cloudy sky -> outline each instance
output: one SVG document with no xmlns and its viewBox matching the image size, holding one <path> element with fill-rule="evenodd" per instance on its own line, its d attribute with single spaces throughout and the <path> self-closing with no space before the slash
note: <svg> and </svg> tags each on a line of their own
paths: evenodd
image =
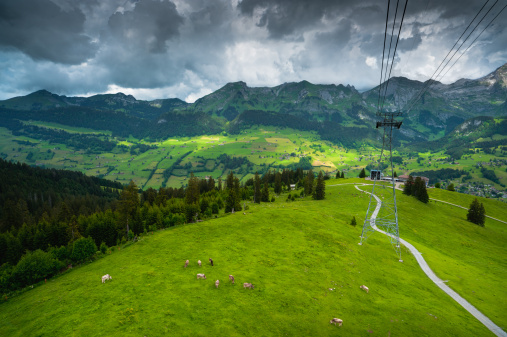
<svg viewBox="0 0 507 337">
<path fill-rule="evenodd" d="M 192 102 L 230 82 L 243 81 L 252 87 L 277 85 L 302 80 L 323 84 L 351 84 L 361 91 L 379 84 L 382 58 L 387 0 L 96 0 L 0 0 L 0 100 L 22 95 L 41 89 L 68 96 L 86 96 L 94 94 L 123 92 L 141 99 L 170 98 L 175 97 Z M 486 0 L 411 0 L 408 4 L 402 29 L 393 74 L 423 81 L 428 79 Z M 507 8 L 480 37 L 475 44 L 441 81 L 448 84 L 460 78 L 480 78 L 507 62 Z M 506 4 L 507 0 L 499 0 L 464 46 L 462 51 Z M 394 17 L 396 0 L 392 0 L 390 18 Z M 496 1 L 490 0 L 482 13 L 486 13 Z M 399 23 L 405 0 L 400 0 Z"/>
</svg>

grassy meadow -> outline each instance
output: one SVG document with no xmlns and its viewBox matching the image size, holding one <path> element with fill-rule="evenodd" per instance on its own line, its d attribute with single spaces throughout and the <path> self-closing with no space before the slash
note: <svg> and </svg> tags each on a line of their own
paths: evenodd
<svg viewBox="0 0 507 337">
<path fill-rule="evenodd" d="M 364 246 L 357 246 L 369 198 L 355 189 L 353 184 L 338 184 L 365 181 L 357 179 L 327 180 L 326 200 L 298 199 L 294 202 L 286 202 L 286 195 L 279 196 L 274 203 L 250 204 L 249 210 L 198 223 L 174 227 L 142 237 L 139 242 L 120 249 L 113 247 L 112 251 L 96 261 L 73 269 L 59 276 L 0 303 L 0 336 L 111 336 L 158 336 L 162 335 L 185 336 L 326 336 L 337 335 L 352 336 L 371 335 L 394 336 L 493 336 L 493 334 L 429 280 L 406 249 L 402 250 L 403 263 L 399 262 L 387 238 L 379 233 L 372 234 Z M 507 239 L 504 224 L 487 220 L 484 228 L 465 222 L 466 210 L 435 202 L 425 204 L 399 193 L 400 236 L 416 246 L 439 276 L 492 320 L 505 329 L 506 271 L 505 247 Z M 344 320 L 341 328 L 328 323 L 334 316 Z M 103 285 L 99 278 L 109 273 L 113 280 Z M 243 289 L 242 282 L 254 283 L 255 289 Z M 206 273 L 207 280 L 196 280 L 196 273 Z M 370 287 L 368 294 L 358 288 L 362 283 Z M 232 285 L 227 278 L 230 273 L 235 276 L 236 284 Z M 356 217 L 358 226 L 349 226 L 352 216 Z M 216 262 L 212 268 L 208 262 L 210 257 Z M 185 270 L 184 263 L 188 258 L 191 264 Z M 217 278 L 220 282 L 218 289 L 213 285 Z M 197 265 L 199 258 L 203 263 L 202 268 Z"/>
<path fill-rule="evenodd" d="M 347 149 L 322 140 L 316 133 L 276 127 L 258 126 L 243 131 L 237 135 L 222 134 L 191 137 L 178 137 L 156 142 L 132 138 L 123 140 L 112 137 L 110 132 L 79 128 L 53 123 L 30 121 L 28 124 L 74 133 L 89 135 L 93 133 L 101 133 L 103 138 L 128 148 L 140 144 L 157 146 L 143 153 L 134 153 L 117 147 L 110 152 L 90 153 L 84 150 L 76 151 L 66 146 L 24 136 L 15 136 L 8 130 L 0 127 L 0 156 L 5 159 L 25 162 L 31 165 L 40 165 L 53 168 L 77 170 L 91 176 L 99 176 L 126 184 L 132 180 L 140 187 L 144 189 L 151 187 L 158 189 L 164 182 L 167 187 L 178 187 L 185 186 L 191 171 L 198 177 L 211 176 L 216 179 L 226 176 L 229 170 L 216 159 L 223 153 L 233 157 L 245 157 L 254 165 L 250 168 L 245 164 L 233 170 L 243 183 L 256 171 L 263 172 L 269 168 L 277 168 L 297 163 L 304 156 L 311 156 L 314 170 L 328 172 L 332 175 L 338 170 L 344 171 L 346 177 L 356 177 L 362 169 L 378 160 L 379 150 L 365 146 L 355 149 Z M 487 154 L 481 151 L 464 156 L 461 160 L 455 162 L 449 161 L 448 155 L 442 152 L 411 153 L 393 152 L 394 156 L 403 158 L 402 162 L 395 163 L 395 170 L 399 175 L 411 172 L 449 168 L 470 171 L 471 181 L 486 184 L 490 184 L 500 190 L 506 188 L 483 177 L 476 163 L 483 163 L 487 169 L 494 171 L 500 183 L 507 185 L 507 176 L 504 151 L 497 150 L 495 154 Z M 164 178 L 164 170 L 171 168 L 179 160 L 179 167 L 172 169 L 169 179 Z M 460 183 L 461 179 L 453 179 L 454 184 Z"/>
</svg>

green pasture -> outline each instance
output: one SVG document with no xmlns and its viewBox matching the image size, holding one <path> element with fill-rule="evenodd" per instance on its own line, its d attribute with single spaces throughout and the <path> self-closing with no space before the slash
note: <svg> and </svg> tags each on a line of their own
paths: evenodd
<svg viewBox="0 0 507 337">
<path fill-rule="evenodd" d="M 401 191 L 397 191 L 397 200 L 399 219 L 399 229 L 400 237 L 413 244 L 421 253 L 435 273 L 449 286 L 501 327 L 507 327 L 507 320 L 504 303 L 507 299 L 507 293 L 504 289 L 507 285 L 507 263 L 505 257 L 505 247 L 507 243 L 506 224 L 488 218 L 484 228 L 471 223 L 466 220 L 467 210 L 440 202 L 431 201 L 427 204 L 421 203 L 413 197 L 403 195 Z M 469 195 L 441 190 L 429 189 L 430 197 L 468 207 L 474 197 Z M 504 203 L 484 198 L 480 198 L 484 203 L 486 208 L 499 219 L 507 221 L 507 210 Z M 387 189 L 376 188 L 375 193 L 380 196 L 391 192 Z M 370 191 L 371 185 L 361 189 Z"/>
<path fill-rule="evenodd" d="M 109 137 L 110 141 L 129 146 L 139 144 L 156 145 L 158 149 L 151 149 L 143 153 L 131 155 L 129 151 L 123 152 L 117 148 L 110 153 L 90 154 L 83 151 L 74 151 L 62 144 L 54 144 L 27 137 L 15 137 L 6 129 L 0 127 L 0 154 L 8 160 L 16 160 L 49 167 L 78 170 L 90 175 L 98 175 L 128 183 L 130 176 L 140 186 L 158 188 L 165 180 L 162 176 L 155 176 L 157 169 L 166 169 L 187 152 L 192 151 L 179 165 L 192 164 L 191 170 L 176 169 L 174 174 L 179 176 L 188 175 L 193 171 L 200 176 L 208 175 L 217 178 L 224 173 L 224 169 L 216 162 L 216 158 L 222 154 L 245 157 L 254 164 L 253 170 L 261 171 L 267 168 L 281 165 L 286 166 L 297 163 L 300 156 L 311 156 L 315 171 L 323 170 L 332 176 L 337 170 L 345 172 L 346 177 L 356 177 L 363 168 L 377 162 L 380 150 L 365 146 L 355 149 L 346 149 L 322 140 L 315 133 L 289 129 L 256 126 L 237 135 L 226 135 L 222 134 L 192 137 L 180 137 L 152 143 L 130 137 L 126 142 Z M 478 162 L 488 163 L 492 160 L 504 158 L 498 150 L 494 156 L 480 152 L 470 155 L 466 155 L 456 163 L 448 161 L 448 155 L 442 152 L 427 152 L 417 154 L 424 159 L 417 163 L 417 157 L 395 151 L 392 155 L 404 157 L 403 165 L 395 164 L 394 170 L 400 175 L 418 171 L 448 168 L 469 170 L 474 181 L 492 185 L 499 189 L 505 188 L 484 178 L 476 166 Z M 69 127 L 52 123 L 32 122 L 38 125 L 61 129 L 70 132 L 90 133 L 94 130 Z M 484 166 L 488 169 L 492 169 L 503 184 L 507 184 L 506 164 L 498 166 Z M 166 182 L 166 186 L 181 187 L 181 181 L 172 179 Z M 250 173 L 236 170 L 238 175 L 247 177 Z M 15 141 L 27 141 L 34 145 L 21 145 Z M 454 180 L 455 185 L 461 180 Z M 32 151 L 31 159 L 27 158 Z"/>
<path fill-rule="evenodd" d="M 329 180 L 325 201 L 314 201 L 308 198 L 289 203 L 283 194 L 274 203 L 250 204 L 250 210 L 195 224 L 184 225 L 144 236 L 139 242 L 120 250 L 116 248 L 97 261 L 77 268 L 21 294 L 0 303 L 0 335 L 10 336 L 97 335 L 154 336 L 163 335 L 186 336 L 233 336 L 237 335 L 266 336 L 390 335 L 397 336 L 492 336 L 489 331 L 428 279 L 408 252 L 403 250 L 403 263 L 399 262 L 387 239 L 379 233 L 371 236 L 365 245 L 358 246 L 362 220 L 369 199 L 351 185 L 329 186 L 341 181 Z M 401 233 L 431 259 L 430 248 L 424 248 L 433 235 L 424 229 L 429 224 L 423 215 L 412 225 L 418 229 L 420 244 L 409 234 L 408 225 L 402 225 Z M 422 207 L 416 199 L 402 196 L 400 200 L 401 218 Z M 452 222 L 456 215 L 448 212 L 438 204 L 424 205 L 443 216 L 442 223 Z M 498 324 L 505 320 L 485 311 L 496 306 L 491 303 L 480 309 Z M 478 245 L 476 260 L 489 258 L 489 254 Z M 344 320 L 342 328 L 328 323 L 333 316 Z M 460 265 L 451 267 L 467 279 L 470 274 Z M 489 283 L 497 279 L 481 278 L 481 286 L 492 291 Z M 111 274 L 113 280 L 102 285 L 100 279 L 103 274 Z M 502 268 L 501 255 L 493 261 L 495 268 Z M 503 304 L 501 293 L 495 298 L 484 299 Z M 255 289 L 243 289 L 243 282 L 254 283 Z M 207 280 L 196 280 L 196 273 L 206 273 Z M 353 215 L 358 221 L 358 227 L 348 225 Z M 449 259 L 465 253 L 464 248 L 454 252 Z M 368 294 L 358 288 L 364 283 L 370 290 Z M 445 234 L 452 234 L 456 227 L 448 226 Z M 227 277 L 234 274 L 236 284 L 231 284 Z M 212 268 L 207 261 L 210 256 L 216 265 Z M 191 262 L 187 269 L 183 265 L 188 258 Z M 437 273 L 442 263 L 434 263 Z M 218 289 L 213 285 L 217 278 L 220 282 Z M 439 254 L 450 254 L 442 247 Z M 204 262 L 202 267 L 196 266 L 199 259 Z M 479 243 L 488 239 L 477 236 Z M 462 224 L 461 232 L 469 230 Z M 502 282 L 494 285 L 501 290 Z"/>
</svg>

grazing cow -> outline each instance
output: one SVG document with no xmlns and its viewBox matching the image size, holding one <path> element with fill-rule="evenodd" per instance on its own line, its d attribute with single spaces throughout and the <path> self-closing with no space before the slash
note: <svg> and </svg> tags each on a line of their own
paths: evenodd
<svg viewBox="0 0 507 337">
<path fill-rule="evenodd" d="M 202 261 L 198 260 L 198 265 L 201 266 L 201 262 Z"/>
<path fill-rule="evenodd" d="M 359 287 L 365 291 L 365 292 L 369 293 L 369 288 L 364 285 L 362 285 Z"/>
<path fill-rule="evenodd" d="M 250 283 L 245 283 L 243 284 L 244 288 L 247 288 L 254 289 L 254 285 Z"/>
<path fill-rule="evenodd" d="M 189 260 L 186 260 L 184 268 L 185 267 L 186 269 L 189 264 Z"/>
<path fill-rule="evenodd" d="M 330 324 L 335 324 L 335 327 L 338 322 L 338 326 L 342 326 L 343 321 L 341 319 L 337 318 L 333 318 L 330 322 Z"/>
<path fill-rule="evenodd" d="M 229 279 L 233 282 L 231 283 L 234 284 L 234 276 L 233 275 L 229 275 Z"/>
<path fill-rule="evenodd" d="M 197 279 L 206 279 L 206 278 L 205 274 L 197 274 Z"/>
<path fill-rule="evenodd" d="M 211 262 L 211 266 L 213 266 L 213 261 L 210 257 L 209 260 L 210 264 Z"/>
<path fill-rule="evenodd" d="M 219 285 L 219 280 L 216 280 L 215 285 L 217 289 Z"/>
<path fill-rule="evenodd" d="M 105 274 L 107 275 L 102 276 L 102 283 L 105 283 L 106 280 L 112 280 L 112 278 L 109 274 Z"/>
</svg>

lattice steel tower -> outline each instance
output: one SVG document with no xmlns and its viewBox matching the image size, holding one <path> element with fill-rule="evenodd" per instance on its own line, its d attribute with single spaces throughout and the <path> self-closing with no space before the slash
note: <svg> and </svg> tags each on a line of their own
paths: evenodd
<svg viewBox="0 0 507 337">
<path fill-rule="evenodd" d="M 392 147 L 393 131 L 401 127 L 402 122 L 394 118 L 402 115 L 399 111 L 394 113 L 386 113 L 378 114 L 383 120 L 376 122 L 376 128 L 383 128 L 383 144 L 379 160 L 378 170 L 382 170 L 383 166 L 383 158 L 385 154 L 385 160 L 388 161 L 388 168 L 390 165 L 390 177 L 391 187 L 388 182 L 383 182 L 379 181 L 380 177 L 375 174 L 371 176 L 374 181 L 368 208 L 363 226 L 360 245 L 368 238 L 369 234 L 377 228 L 387 233 L 401 263 L 401 252 L 399 239 L 398 218 L 396 201 L 394 171 L 392 157 Z M 389 151 L 389 158 L 384 152 Z M 376 202 L 371 202 L 374 198 Z M 377 191 L 376 198 L 374 196 Z"/>
</svg>

